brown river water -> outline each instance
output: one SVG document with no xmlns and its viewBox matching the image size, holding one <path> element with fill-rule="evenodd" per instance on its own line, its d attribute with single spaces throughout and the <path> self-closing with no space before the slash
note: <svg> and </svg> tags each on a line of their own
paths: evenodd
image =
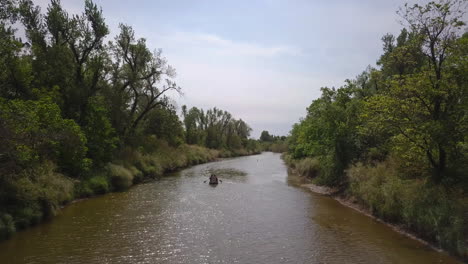
<svg viewBox="0 0 468 264">
<path fill-rule="evenodd" d="M 259 155 L 230 159 L 196 166 L 149 183 L 137 185 L 126 192 L 114 193 L 74 203 L 63 209 L 58 216 L 47 222 L 16 234 L 8 241 L 0 242 L 0 264 L 12 263 L 373 263 L 460 263 L 453 258 L 429 248 L 392 230 L 387 226 L 340 204 L 331 198 L 313 193 L 300 187 L 300 178 L 289 174 L 279 154 L 264 153 Z M 210 170 L 218 170 L 219 178 L 224 181 L 215 187 L 205 183 Z M 245 171 L 245 176 L 225 169 Z"/>
</svg>

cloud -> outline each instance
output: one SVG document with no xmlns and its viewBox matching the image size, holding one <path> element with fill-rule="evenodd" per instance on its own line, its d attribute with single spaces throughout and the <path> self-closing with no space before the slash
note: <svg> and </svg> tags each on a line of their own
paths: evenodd
<svg viewBox="0 0 468 264">
<path fill-rule="evenodd" d="M 254 128 L 253 136 L 257 138 L 262 130 L 268 130 L 273 134 L 286 135 L 293 123 L 297 121 L 306 114 L 305 107 L 309 105 L 312 100 L 320 95 L 320 87 L 328 84 L 331 79 L 327 76 L 319 76 L 312 74 L 302 74 L 290 72 L 285 72 L 275 69 L 260 69 L 255 66 L 243 65 L 225 65 L 222 60 L 214 64 L 197 61 L 190 61 L 185 58 L 174 57 L 173 62 L 177 67 L 179 73 L 177 82 L 183 87 L 184 97 L 175 97 L 179 106 L 184 104 L 204 108 L 218 107 L 231 113 L 237 118 L 241 118 Z"/>
<path fill-rule="evenodd" d="M 296 56 L 301 55 L 301 51 L 298 48 L 286 45 L 266 46 L 255 43 L 242 42 L 225 39 L 215 34 L 205 33 L 179 32 L 181 31 L 169 34 L 162 37 L 161 41 L 170 43 L 173 45 L 189 45 L 204 49 L 209 49 L 213 52 L 221 55 L 242 56 L 272 57 L 285 55 L 286 56 Z"/>
</svg>

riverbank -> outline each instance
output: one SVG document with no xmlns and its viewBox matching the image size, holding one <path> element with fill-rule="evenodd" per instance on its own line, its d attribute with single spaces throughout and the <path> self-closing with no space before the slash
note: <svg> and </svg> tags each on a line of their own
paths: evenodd
<svg viewBox="0 0 468 264">
<path fill-rule="evenodd" d="M 374 215 L 372 213 L 368 208 L 358 202 L 356 198 L 352 196 L 347 196 L 342 193 L 337 189 L 324 186 L 320 186 L 312 183 L 308 183 L 306 184 L 302 184 L 301 187 L 306 188 L 312 192 L 326 196 L 330 197 L 337 201 L 344 206 L 348 207 L 379 222 L 384 224 L 389 227 L 393 230 L 412 239 L 416 240 L 421 243 L 430 248 L 439 252 L 447 252 L 432 243 L 419 237 L 410 230 L 404 228 L 404 226 L 395 224 L 385 221 L 385 220 Z"/>
<path fill-rule="evenodd" d="M 243 156 L 255 154 L 259 152 L 242 149 L 234 150 L 221 150 L 211 149 L 195 145 L 182 144 L 176 147 L 170 145 L 163 141 L 148 142 L 143 148 L 122 148 L 111 162 L 93 170 L 77 179 L 58 173 L 56 167 L 51 163 L 44 164 L 38 170 L 29 172 L 35 178 L 24 175 L 16 181 L 15 189 L 18 195 L 12 198 L 10 206 L 4 208 L 0 214 L 0 241 L 9 238 L 17 231 L 39 224 L 45 220 L 54 217 L 60 209 L 69 204 L 77 201 L 102 195 L 111 192 L 127 191 L 133 185 L 159 178 L 165 174 L 200 164 L 214 161 L 224 158 Z"/>
<path fill-rule="evenodd" d="M 291 173 L 298 175 L 309 181 L 301 186 L 315 193 L 328 196 L 336 200 L 345 206 L 349 207 L 390 227 L 395 231 L 420 242 L 425 245 L 437 251 L 447 252 L 463 261 L 467 261 L 466 249 L 463 245 L 463 227 L 458 227 L 463 221 L 444 222 L 444 218 L 462 219 L 465 206 L 460 198 L 445 196 L 439 188 L 428 186 L 423 183 L 415 183 L 409 180 L 399 182 L 393 174 L 390 168 L 386 168 L 386 172 L 377 173 L 379 180 L 364 177 L 368 171 L 358 171 L 354 166 L 346 172 L 346 181 L 331 187 L 317 184 L 317 178 L 319 174 L 319 166 L 314 159 L 297 161 L 283 158 Z M 433 215 L 433 221 L 440 223 L 437 229 L 431 231 L 431 226 L 424 221 L 424 213 Z M 444 204 L 451 204 L 452 208 L 459 209 L 451 211 L 443 211 L 439 197 L 444 197 Z M 420 204 L 416 209 L 410 210 L 401 206 L 397 206 L 398 202 L 404 202 L 408 204 Z M 415 200 L 422 194 L 430 193 L 429 198 Z M 388 196 L 392 197 L 393 203 L 389 205 Z M 426 203 L 430 198 L 433 204 Z M 414 218 L 408 220 L 408 214 Z M 459 234 L 454 234 L 457 230 L 461 230 Z M 437 236 L 432 236 L 433 232 L 437 232 Z M 360 174 L 360 178 L 356 179 L 358 173 Z M 375 198 L 380 194 L 379 199 Z"/>
</svg>

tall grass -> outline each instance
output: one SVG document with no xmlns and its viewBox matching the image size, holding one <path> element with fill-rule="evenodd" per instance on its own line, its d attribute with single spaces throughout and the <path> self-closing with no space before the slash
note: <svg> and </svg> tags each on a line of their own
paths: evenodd
<svg viewBox="0 0 468 264">
<path fill-rule="evenodd" d="M 464 258 L 468 258 L 468 201 L 463 196 L 462 190 L 448 189 L 439 185 L 434 185 L 422 180 L 406 179 L 398 172 L 399 165 L 390 159 L 373 166 L 358 164 L 346 171 L 349 179 L 349 192 L 363 204 L 367 206 L 373 214 L 388 221 L 401 224 L 418 234 L 419 236 L 431 241 L 440 247 L 456 253 Z"/>
<path fill-rule="evenodd" d="M 285 153 L 282 157 L 286 164 L 291 168 L 299 175 L 308 177 L 315 178 L 319 176 L 320 169 L 320 165 L 318 160 L 315 158 L 309 158 L 311 157 L 300 159 L 293 159 L 291 155 Z"/>
<path fill-rule="evenodd" d="M 145 144 L 138 148 L 124 147 L 116 154 L 114 160 L 103 167 L 87 174 L 83 175 L 78 179 L 73 179 L 59 173 L 55 165 L 50 161 L 29 170 L 24 170 L 21 174 L 0 178 L 0 201 L 16 201 L 6 206 L 9 208 L 0 208 L 0 240 L 7 238 L 18 229 L 24 228 L 37 223 L 47 217 L 55 215 L 58 208 L 64 204 L 76 198 L 88 197 L 113 191 L 122 191 L 139 182 L 159 177 L 166 173 L 193 165 L 213 161 L 219 158 L 253 154 L 253 152 L 241 149 L 233 151 L 223 150 L 214 150 L 199 146 L 183 144 L 176 147 L 169 145 L 164 141 L 151 136 L 144 140 Z"/>
<path fill-rule="evenodd" d="M 262 143 L 262 146 L 265 151 L 269 151 L 277 153 L 284 153 L 288 151 L 288 144 L 284 141 L 277 141 L 275 142 L 266 142 Z"/>
<path fill-rule="evenodd" d="M 73 199 L 74 195 L 73 190 L 73 183 L 68 177 L 56 172 L 56 168 L 54 164 L 50 162 L 45 162 L 34 169 L 27 169 L 16 175 L 9 175 L 10 178 L 6 177 L 2 178 L 0 189 L 0 200 L 5 201 L 11 201 L 5 206 L 0 209 L 0 238 L 8 237 L 11 233 L 18 229 L 22 229 L 39 222 L 43 219 L 55 215 L 60 206 Z"/>
<path fill-rule="evenodd" d="M 120 191 L 128 189 L 133 183 L 133 180 L 134 176 L 131 171 L 123 166 L 115 164 L 109 163 L 107 166 L 107 170 L 109 174 L 109 177 L 111 181 L 112 185 L 115 190 Z"/>
</svg>

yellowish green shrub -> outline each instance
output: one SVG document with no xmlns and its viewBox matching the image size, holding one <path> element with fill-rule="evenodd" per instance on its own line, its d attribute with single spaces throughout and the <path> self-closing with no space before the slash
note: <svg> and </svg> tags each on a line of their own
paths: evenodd
<svg viewBox="0 0 468 264">
<path fill-rule="evenodd" d="M 396 161 L 390 159 L 372 166 L 370 165 L 356 164 L 346 171 L 349 179 L 349 193 L 369 207 L 373 214 L 390 221 L 402 224 L 426 239 L 432 241 L 440 247 L 457 253 L 464 258 L 468 257 L 468 243 L 466 239 L 468 235 L 468 220 L 466 216 L 468 212 L 468 203 L 461 189 L 448 189 L 444 186 L 432 184 L 429 180 L 405 179 L 398 169 L 401 167 Z"/>
<path fill-rule="evenodd" d="M 131 171 L 120 165 L 109 163 L 107 166 L 107 171 L 108 171 L 111 182 L 114 189 L 119 191 L 128 189 L 133 183 L 133 175 Z"/>
</svg>

